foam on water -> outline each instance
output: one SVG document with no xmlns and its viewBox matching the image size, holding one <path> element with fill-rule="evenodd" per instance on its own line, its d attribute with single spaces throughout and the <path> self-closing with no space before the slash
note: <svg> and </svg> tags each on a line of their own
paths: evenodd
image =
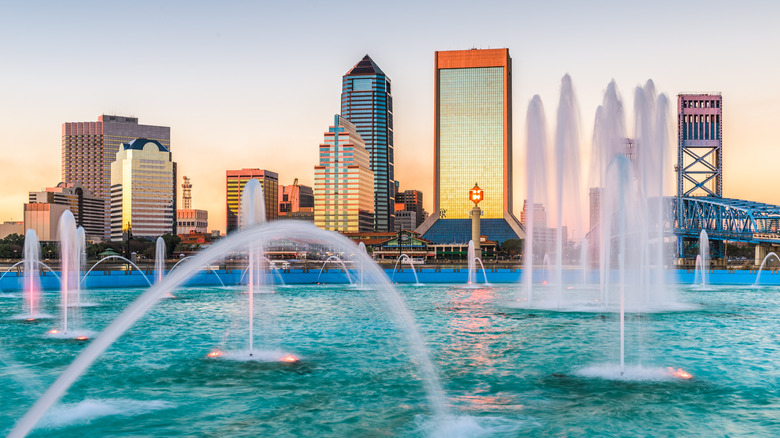
<svg viewBox="0 0 780 438">
<path fill-rule="evenodd" d="M 38 313 L 34 315 L 24 314 L 19 314 L 11 316 L 9 320 L 19 321 L 30 320 L 53 319 L 54 317 L 53 315 L 49 314 Z"/>
<path fill-rule="evenodd" d="M 96 334 L 96 332 L 89 330 L 70 330 L 66 332 L 61 331 L 57 329 L 55 329 L 46 333 L 45 337 L 56 339 L 76 339 L 82 337 L 89 339 L 94 337 Z"/>
<path fill-rule="evenodd" d="M 662 367 L 626 366 L 622 373 L 620 367 L 615 364 L 602 364 L 588 367 L 575 371 L 574 375 L 590 378 L 598 378 L 608 380 L 631 381 L 678 381 L 687 379 L 675 374 L 675 369 Z"/>
<path fill-rule="evenodd" d="M 424 420 L 418 417 L 418 421 L 422 423 L 418 429 L 420 435 L 425 436 L 439 438 L 466 438 L 489 437 L 499 434 L 503 435 L 507 434 L 512 435 L 532 426 L 526 421 L 509 419 L 500 417 L 492 416 L 476 417 L 478 416 L 450 416 L 437 421 Z"/>
<path fill-rule="evenodd" d="M 235 361 L 252 362 L 296 362 L 301 359 L 296 355 L 287 352 L 275 350 L 253 350 L 251 356 L 249 350 L 240 350 L 236 351 L 226 351 L 222 352 L 215 358 Z"/>
<path fill-rule="evenodd" d="M 158 400 L 144 401 L 125 399 L 86 399 L 77 403 L 57 405 L 41 420 L 39 427 L 46 428 L 59 428 L 79 424 L 85 424 L 99 418 L 110 416 L 134 416 L 165 409 L 171 409 L 177 407 L 172 403 Z"/>
</svg>

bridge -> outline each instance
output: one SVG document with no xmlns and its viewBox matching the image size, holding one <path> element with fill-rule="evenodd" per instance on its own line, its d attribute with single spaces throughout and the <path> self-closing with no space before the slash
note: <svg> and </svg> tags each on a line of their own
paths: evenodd
<svg viewBox="0 0 780 438">
<path fill-rule="evenodd" d="M 780 206 L 736 199 L 704 196 L 700 197 L 673 197 L 667 198 L 672 206 L 671 224 L 673 224 L 673 233 L 679 237 L 678 256 L 683 257 L 684 253 L 682 241 L 698 239 L 702 230 L 706 230 L 710 240 L 715 241 L 735 241 L 753 243 L 764 247 L 772 245 L 780 245 Z"/>
</svg>

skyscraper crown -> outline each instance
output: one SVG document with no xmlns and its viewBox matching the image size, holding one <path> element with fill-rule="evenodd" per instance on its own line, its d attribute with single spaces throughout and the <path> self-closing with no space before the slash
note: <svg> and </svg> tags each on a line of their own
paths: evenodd
<svg viewBox="0 0 780 438">
<path fill-rule="evenodd" d="M 370 57 L 367 53 L 352 69 L 347 72 L 346 76 L 369 75 L 385 75 L 384 73 L 378 66 Z"/>
</svg>

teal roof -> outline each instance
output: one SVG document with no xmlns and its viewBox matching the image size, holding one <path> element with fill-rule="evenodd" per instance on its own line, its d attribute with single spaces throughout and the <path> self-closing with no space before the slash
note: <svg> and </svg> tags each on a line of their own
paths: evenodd
<svg viewBox="0 0 780 438">
<path fill-rule="evenodd" d="M 159 152 L 170 152 L 168 148 L 164 146 L 159 142 L 155 140 L 148 139 L 142 138 L 138 138 L 126 143 L 122 144 L 123 149 L 128 150 L 142 150 L 147 143 L 154 143 L 158 148 Z"/>
</svg>

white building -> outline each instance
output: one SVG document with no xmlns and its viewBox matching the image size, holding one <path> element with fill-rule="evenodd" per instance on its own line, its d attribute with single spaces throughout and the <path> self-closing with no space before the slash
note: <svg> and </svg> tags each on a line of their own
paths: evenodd
<svg viewBox="0 0 780 438">
<path fill-rule="evenodd" d="M 123 143 L 111 167 L 111 240 L 121 240 L 124 232 L 130 232 L 132 236 L 154 238 L 167 233 L 174 233 L 175 213 L 175 191 L 174 164 L 169 150 L 156 140 L 136 139 L 128 143 Z"/>
</svg>

